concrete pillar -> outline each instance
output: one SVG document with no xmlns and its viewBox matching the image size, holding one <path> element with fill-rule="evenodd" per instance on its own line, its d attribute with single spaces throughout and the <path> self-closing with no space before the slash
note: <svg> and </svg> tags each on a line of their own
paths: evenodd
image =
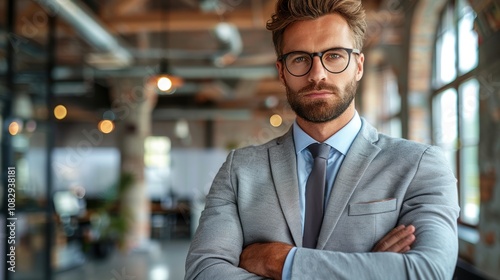
<svg viewBox="0 0 500 280">
<path fill-rule="evenodd" d="M 152 112 L 157 100 L 157 96 L 153 88 L 147 86 L 140 81 L 126 80 L 118 80 L 114 82 L 112 97 L 113 99 L 112 106 L 116 118 L 117 132 L 120 136 L 118 142 L 121 154 L 121 172 L 122 176 L 132 176 L 132 182 L 119 194 L 120 198 L 119 209 L 120 214 L 124 218 L 127 229 L 123 237 L 122 248 L 127 251 L 133 249 L 137 249 L 144 248 L 148 243 L 150 235 L 150 201 L 147 195 L 147 188 L 145 184 L 144 167 L 144 142 L 147 136 L 151 135 L 151 118 Z"/>
</svg>

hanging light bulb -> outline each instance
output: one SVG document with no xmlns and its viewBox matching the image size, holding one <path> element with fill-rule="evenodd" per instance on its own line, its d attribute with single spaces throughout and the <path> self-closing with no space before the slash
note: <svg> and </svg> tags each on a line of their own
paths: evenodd
<svg viewBox="0 0 500 280">
<path fill-rule="evenodd" d="M 166 57 L 163 57 L 160 61 L 159 70 L 158 74 L 153 77 L 153 80 L 159 90 L 167 94 L 171 94 L 175 92 L 175 90 L 183 85 L 183 79 L 172 74 L 172 71 Z M 166 28 L 163 27 L 163 25 L 166 20 L 163 19 L 164 14 L 168 8 L 166 5 L 168 1 L 163 2 L 159 2 L 162 4 L 162 18 L 161 16 L 162 29 L 164 29 L 166 33 Z M 163 34 L 160 41 L 162 50 L 164 50 L 166 46 L 164 38 L 169 35 L 167 34 Z"/>
<path fill-rule="evenodd" d="M 171 80 L 167 77 L 160 77 L 157 82 L 157 87 L 162 91 L 168 91 L 172 88 L 172 84 Z"/>
<path fill-rule="evenodd" d="M 156 75 L 154 79 L 155 79 L 156 85 L 160 91 L 161 91 L 168 94 L 172 94 L 175 90 L 183 85 L 183 79 L 174 75 L 170 74 L 171 72 L 170 68 L 166 59 L 162 59 L 160 62 L 160 69 L 158 75 Z"/>
</svg>

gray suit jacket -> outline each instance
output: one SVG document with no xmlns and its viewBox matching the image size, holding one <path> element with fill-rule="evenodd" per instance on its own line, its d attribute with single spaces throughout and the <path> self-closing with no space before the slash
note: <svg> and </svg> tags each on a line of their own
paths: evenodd
<svg viewBox="0 0 500 280">
<path fill-rule="evenodd" d="M 186 279 L 261 279 L 238 267 L 240 254 L 245 246 L 253 243 L 277 241 L 292 244 L 298 247 L 292 266 L 292 279 L 451 279 L 457 259 L 458 244 L 456 227 L 459 210 L 457 199 L 456 179 L 438 148 L 380 134 L 363 119 L 361 129 L 347 154 L 336 178 L 326 209 L 317 249 L 302 248 L 302 238 L 295 150 L 291 130 L 283 136 L 262 145 L 243 148 L 232 151 L 216 176 L 209 192 L 197 231 L 191 245 L 186 262 Z M 371 249 L 382 237 L 399 224 L 416 226 L 416 240 L 410 251 L 404 254 L 394 253 L 371 253 Z"/>
</svg>

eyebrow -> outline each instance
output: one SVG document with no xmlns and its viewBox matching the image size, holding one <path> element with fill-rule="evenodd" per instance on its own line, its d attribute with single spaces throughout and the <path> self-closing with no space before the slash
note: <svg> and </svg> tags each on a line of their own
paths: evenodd
<svg viewBox="0 0 500 280">
<path fill-rule="evenodd" d="M 343 48 L 352 49 L 358 49 L 354 47 L 353 47 L 335 46 L 334 47 L 330 47 L 322 50 L 321 51 L 317 51 L 311 52 L 304 50 L 292 50 L 287 52 L 283 52 L 283 54 L 291 53 L 294 52 L 298 52 L 313 53 L 324 52 L 328 50 L 335 49 L 345 49 Z"/>
</svg>

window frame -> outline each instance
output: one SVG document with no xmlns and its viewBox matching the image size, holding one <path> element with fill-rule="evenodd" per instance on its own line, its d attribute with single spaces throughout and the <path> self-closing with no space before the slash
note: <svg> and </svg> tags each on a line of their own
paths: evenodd
<svg viewBox="0 0 500 280">
<path fill-rule="evenodd" d="M 463 110 L 464 110 L 462 86 L 474 79 L 479 82 L 478 75 L 479 51 L 476 46 L 476 65 L 469 70 L 464 72 L 460 68 L 460 45 L 461 37 L 459 28 L 461 18 L 465 16 L 460 14 L 460 0 L 450 0 L 445 3 L 439 17 L 439 22 L 436 30 L 433 47 L 432 68 L 432 88 L 429 102 L 431 115 L 430 121 L 431 127 L 432 144 L 443 147 L 438 141 L 437 134 L 436 119 L 440 119 L 436 115 L 435 101 L 440 95 L 448 90 L 453 89 L 456 95 L 456 123 L 457 135 L 453 150 L 455 162 L 450 162 L 455 172 L 458 181 L 457 186 L 458 190 L 459 204 L 462 210 L 465 210 L 464 202 L 466 198 L 464 196 L 466 191 L 464 185 L 467 178 L 462 178 L 464 169 L 463 160 L 466 152 L 466 148 L 475 147 L 477 152 L 479 151 L 479 129 L 477 133 L 477 141 L 471 144 L 470 142 L 464 143 L 464 136 L 462 131 L 464 120 Z M 440 65 L 438 63 L 440 49 L 440 36 L 444 35 L 443 28 L 443 23 L 450 10 L 452 11 L 452 31 L 454 35 L 454 51 L 455 59 L 454 64 L 455 78 L 448 82 L 443 82 L 439 76 Z M 479 210 L 480 206 L 480 200 L 478 200 L 478 210 L 475 222 L 464 218 L 464 211 L 460 212 L 459 223 L 466 226 L 476 228 L 479 223 L 480 214 Z M 479 194 L 479 179 L 478 177 L 476 183 L 478 196 Z M 479 96 L 480 85 L 477 91 Z M 479 119 L 479 110 L 476 115 Z M 470 7 L 469 3 L 465 4 Z"/>
</svg>

